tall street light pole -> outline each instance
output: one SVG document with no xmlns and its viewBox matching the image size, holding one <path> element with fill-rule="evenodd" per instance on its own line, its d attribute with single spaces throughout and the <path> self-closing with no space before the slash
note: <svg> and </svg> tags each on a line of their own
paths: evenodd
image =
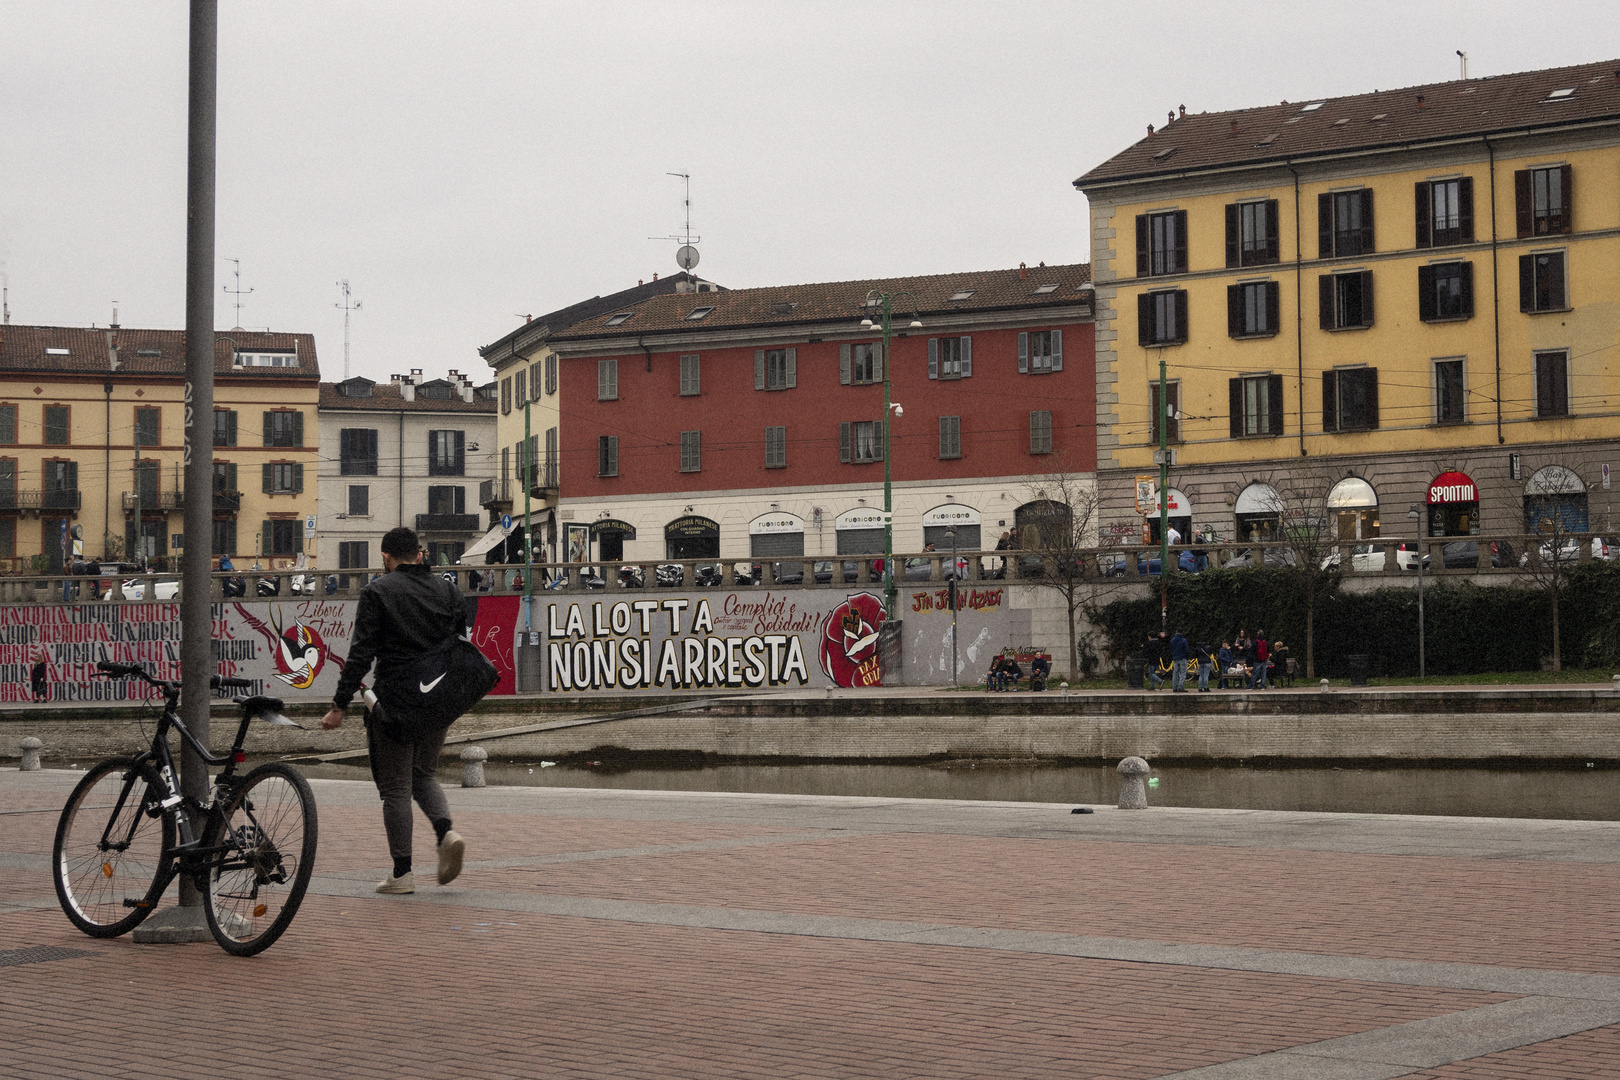
<svg viewBox="0 0 1620 1080">
<path fill-rule="evenodd" d="M 892 294 L 873 289 L 867 296 L 866 306 L 880 308 L 884 404 L 882 437 L 884 468 L 884 579 L 885 609 L 892 618 L 895 612 L 897 590 L 893 573 L 891 413 L 896 409 L 891 400 L 891 374 L 892 304 L 894 299 L 904 295 L 912 300 L 913 316 L 907 328 L 921 328 L 922 324 L 916 316 L 915 299 L 909 292 L 903 291 Z M 871 316 L 867 316 L 860 324 L 863 329 L 875 329 Z"/>
<path fill-rule="evenodd" d="M 1426 679 L 1425 630 L 1423 574 L 1426 554 L 1423 538 L 1423 510 L 1419 504 L 1412 504 L 1408 516 L 1417 522 L 1417 548 L 1416 552 L 1418 579 L 1418 595 L 1420 679 Z"/>
<path fill-rule="evenodd" d="M 1159 382 L 1159 410 L 1160 459 L 1159 498 L 1161 545 L 1161 632 L 1168 633 L 1168 610 L 1167 587 L 1170 565 L 1168 555 L 1168 476 L 1169 468 L 1168 437 L 1168 423 L 1169 413 L 1167 389 L 1167 367 L 1165 357 L 1161 351 Z"/>
</svg>

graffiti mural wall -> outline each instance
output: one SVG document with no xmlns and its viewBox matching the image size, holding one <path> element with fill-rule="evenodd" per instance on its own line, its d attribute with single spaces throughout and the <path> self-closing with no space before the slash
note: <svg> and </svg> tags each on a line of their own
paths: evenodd
<svg viewBox="0 0 1620 1080">
<path fill-rule="evenodd" d="M 77 702 L 140 700 L 150 696 L 150 689 L 124 680 L 94 678 L 97 662 L 144 663 L 159 678 L 177 680 L 180 676 L 181 623 L 178 603 L 93 604 L 22 606 L 0 609 L 0 702 L 30 701 Z M 347 658 L 357 601 L 310 599 L 283 601 L 232 601 L 212 606 L 212 644 L 217 674 L 254 681 L 253 691 L 290 700 L 330 700 Z M 494 694 L 513 694 L 513 630 L 520 601 L 517 597 L 469 598 L 470 635 L 503 675 Z"/>
<path fill-rule="evenodd" d="M 956 594 L 956 685 L 982 683 L 992 658 L 1006 648 L 1027 651 L 1032 637 L 1032 611 L 1011 606 L 1008 587 L 994 582 L 963 582 Z M 951 686 L 953 624 L 949 589 L 943 585 L 932 585 L 926 589 L 909 589 L 900 594 L 903 622 L 903 663 L 905 684 L 916 686 Z"/>
</svg>

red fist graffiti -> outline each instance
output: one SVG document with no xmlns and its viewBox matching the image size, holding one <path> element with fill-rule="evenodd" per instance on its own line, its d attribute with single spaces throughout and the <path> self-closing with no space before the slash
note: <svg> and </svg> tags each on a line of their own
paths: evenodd
<svg viewBox="0 0 1620 1080">
<path fill-rule="evenodd" d="M 886 612 L 880 598 L 872 593 L 859 593 L 851 596 L 829 614 L 820 642 L 820 657 L 822 668 L 835 685 L 843 687 L 863 687 L 881 685 L 878 651 L 879 628 L 886 619 Z"/>
</svg>

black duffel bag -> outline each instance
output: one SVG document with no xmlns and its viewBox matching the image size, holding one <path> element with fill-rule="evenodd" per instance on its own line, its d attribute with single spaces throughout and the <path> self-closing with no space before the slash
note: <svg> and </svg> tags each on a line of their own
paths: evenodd
<svg viewBox="0 0 1620 1080">
<path fill-rule="evenodd" d="M 411 742 L 448 727 L 499 683 L 499 671 L 466 637 L 452 637 L 422 655 L 416 662 L 377 680 L 374 689 L 379 705 L 371 711 L 370 721 L 386 736 L 398 742 Z"/>
</svg>

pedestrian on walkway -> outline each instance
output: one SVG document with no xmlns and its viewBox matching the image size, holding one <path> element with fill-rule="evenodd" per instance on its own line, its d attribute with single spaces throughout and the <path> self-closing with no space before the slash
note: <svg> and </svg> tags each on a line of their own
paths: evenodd
<svg viewBox="0 0 1620 1080">
<path fill-rule="evenodd" d="M 1216 665 L 1217 661 L 1213 651 L 1208 643 L 1202 641 L 1197 644 L 1195 653 L 1198 661 L 1199 684 L 1198 688 L 1199 692 L 1210 692 L 1209 682 L 1212 668 Z"/>
<path fill-rule="evenodd" d="M 1154 635 L 1150 635 L 1146 645 L 1144 671 L 1146 676 L 1151 682 L 1145 687 L 1150 691 L 1160 689 L 1164 681 L 1159 669 L 1167 658 L 1168 647 L 1163 630 Z"/>
<path fill-rule="evenodd" d="M 1188 662 L 1191 655 L 1191 648 L 1183 630 L 1179 627 L 1170 641 L 1170 653 L 1173 671 L 1172 680 L 1172 693 L 1186 692 L 1185 685 Z"/>
<path fill-rule="evenodd" d="M 380 544 L 385 572 L 362 591 L 357 607 L 349 654 L 328 712 L 321 723 L 327 731 L 341 727 L 347 706 L 376 660 L 376 683 L 409 680 L 420 657 L 451 637 L 465 634 L 466 618 L 460 591 L 421 562 L 422 550 L 416 532 L 403 526 L 388 531 Z M 377 885 L 377 893 L 406 894 L 415 892 L 412 868 L 412 798 L 420 806 L 434 827 L 438 842 L 438 883 L 449 884 L 461 871 L 465 846 L 462 837 L 453 830 L 447 801 L 435 776 L 447 729 L 430 730 L 407 742 L 393 738 L 370 712 L 366 724 L 372 773 L 383 803 L 384 824 L 393 863 L 392 875 Z"/>
<path fill-rule="evenodd" d="M 1216 662 L 1218 669 L 1218 677 L 1217 689 L 1223 690 L 1228 689 L 1228 680 L 1229 672 L 1235 663 L 1234 653 L 1229 642 L 1223 641 L 1216 656 Z"/>
<path fill-rule="evenodd" d="M 1256 687 L 1262 689 L 1268 688 L 1269 650 L 1266 634 L 1264 630 L 1257 630 L 1254 643 L 1255 657 L 1255 663 L 1250 683 L 1251 688 Z"/>
<path fill-rule="evenodd" d="M 48 654 L 42 642 L 35 641 L 27 653 L 30 664 L 30 681 L 33 700 L 37 703 L 48 702 L 50 696 L 47 676 L 48 662 Z"/>
</svg>

